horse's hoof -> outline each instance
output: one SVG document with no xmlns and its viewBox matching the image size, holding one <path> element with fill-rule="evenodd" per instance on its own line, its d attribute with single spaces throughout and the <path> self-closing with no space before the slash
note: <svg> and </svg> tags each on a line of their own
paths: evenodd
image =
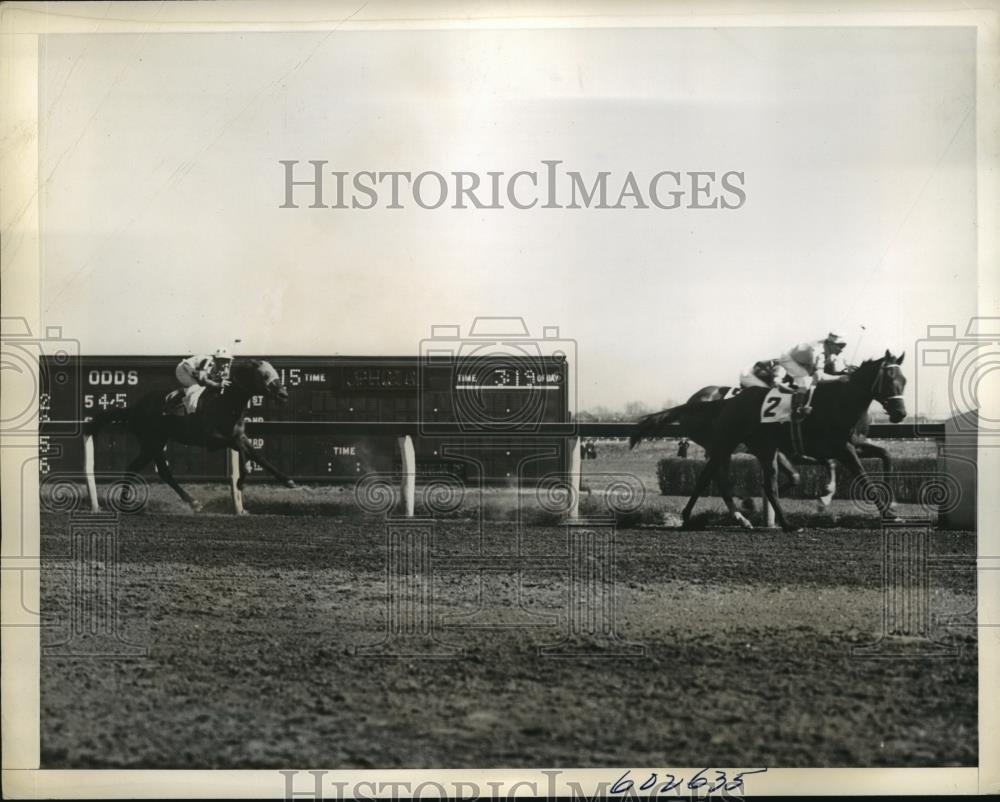
<svg viewBox="0 0 1000 802">
<path fill-rule="evenodd" d="M 804 527 L 787 526 L 783 527 L 783 531 L 788 534 L 800 534 L 804 532 Z"/>
<path fill-rule="evenodd" d="M 797 472 L 791 474 L 790 478 L 790 482 L 792 487 L 798 486 L 801 482 L 801 475 Z"/>
<path fill-rule="evenodd" d="M 241 509 L 237 514 L 240 516 L 246 516 L 251 515 L 249 511 L 245 509 Z"/>
<path fill-rule="evenodd" d="M 193 512 L 198 512 L 202 511 L 203 507 L 202 503 L 196 500 L 192 500 L 189 506 Z"/>
<path fill-rule="evenodd" d="M 737 522 L 743 529 L 750 530 L 754 528 L 752 524 L 745 516 L 738 512 L 733 516 Z"/>
<path fill-rule="evenodd" d="M 294 480 L 289 479 L 285 483 L 285 487 L 291 489 L 295 489 L 297 486 Z"/>
</svg>

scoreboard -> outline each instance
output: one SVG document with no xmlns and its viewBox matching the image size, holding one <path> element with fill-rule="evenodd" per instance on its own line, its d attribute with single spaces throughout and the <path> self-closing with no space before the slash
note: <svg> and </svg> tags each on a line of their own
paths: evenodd
<svg viewBox="0 0 1000 802">
<path fill-rule="evenodd" d="M 369 472 L 397 472 L 400 461 L 395 437 L 337 434 L 336 422 L 421 422 L 420 434 L 414 438 L 418 476 L 445 472 L 466 481 L 503 482 L 518 478 L 535 478 L 566 469 L 565 437 L 524 437 L 537 422 L 570 424 L 567 361 L 560 357 L 502 356 L 469 360 L 420 357 L 263 357 L 277 369 L 290 397 L 284 405 L 260 395 L 250 399 L 247 412 L 247 435 L 272 463 L 298 481 L 340 483 L 353 482 Z M 79 474 L 83 464 L 82 423 L 104 409 L 128 407 L 150 391 L 166 393 L 179 386 L 173 372 L 183 356 L 91 356 L 54 358 L 42 356 L 39 393 L 40 472 Z M 226 476 L 227 454 L 169 443 L 167 456 L 179 481 L 220 481 Z M 95 439 L 95 471 L 123 472 L 138 453 L 138 445 L 123 424 L 108 424 Z M 329 423 L 319 431 L 296 432 L 296 423 Z M 268 423 L 267 432 L 254 431 L 254 423 Z M 251 479 L 261 472 L 260 466 L 250 463 Z"/>
</svg>

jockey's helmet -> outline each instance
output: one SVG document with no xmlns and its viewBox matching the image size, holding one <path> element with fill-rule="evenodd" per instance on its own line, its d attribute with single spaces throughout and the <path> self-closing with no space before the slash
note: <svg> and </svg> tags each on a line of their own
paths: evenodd
<svg viewBox="0 0 1000 802">
<path fill-rule="evenodd" d="M 230 352 L 227 348 L 223 347 L 216 350 L 213 356 L 214 360 L 231 360 L 232 356 Z"/>
<path fill-rule="evenodd" d="M 831 347 L 831 349 L 843 349 L 846 345 L 846 341 L 843 337 L 831 332 L 828 335 L 824 341 L 825 344 Z"/>
</svg>

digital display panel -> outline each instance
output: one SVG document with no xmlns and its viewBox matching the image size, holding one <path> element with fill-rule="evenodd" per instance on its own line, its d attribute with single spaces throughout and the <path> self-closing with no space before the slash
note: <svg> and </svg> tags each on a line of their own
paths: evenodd
<svg viewBox="0 0 1000 802">
<path fill-rule="evenodd" d="M 249 438 L 279 469 L 301 481 L 348 483 L 367 473 L 399 470 L 396 437 L 338 434 L 334 429 L 297 434 L 295 423 L 380 422 L 425 423 L 415 441 L 418 474 L 450 473 L 467 480 L 505 481 L 517 476 L 543 475 L 564 469 L 564 457 L 541 458 L 521 465 L 524 450 L 539 446 L 541 438 L 515 438 L 537 422 L 569 423 L 566 361 L 559 359 L 517 358 L 429 361 L 420 357 L 267 357 L 290 393 L 283 406 L 262 395 L 250 397 L 246 418 Z M 127 408 L 148 393 L 166 394 L 179 386 L 174 373 L 183 356 L 75 356 L 58 364 L 44 356 L 39 376 L 40 472 L 80 473 L 83 466 L 81 424 L 103 410 Z M 222 480 L 226 475 L 226 453 L 169 443 L 168 459 L 179 480 Z M 95 470 L 99 473 L 124 472 L 139 446 L 121 423 L 105 427 L 95 439 Z M 476 444 L 475 433 L 498 427 L 513 439 Z M 289 424 L 278 432 L 254 432 L 254 422 Z M 462 435 L 435 433 L 435 424 L 462 424 Z M 260 466 L 250 463 L 251 477 L 260 472 Z M 551 450 L 558 437 L 542 446 Z"/>
</svg>

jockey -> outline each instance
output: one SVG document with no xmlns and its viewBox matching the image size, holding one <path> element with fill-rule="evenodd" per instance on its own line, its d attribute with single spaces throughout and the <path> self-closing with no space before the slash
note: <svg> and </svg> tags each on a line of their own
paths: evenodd
<svg viewBox="0 0 1000 802">
<path fill-rule="evenodd" d="M 777 363 L 791 380 L 793 387 L 805 389 L 817 384 L 835 381 L 848 381 L 844 359 L 840 356 L 846 345 L 846 340 L 831 332 L 823 341 L 799 344 L 778 358 Z"/>
<path fill-rule="evenodd" d="M 229 385 L 228 374 L 232 359 L 228 348 L 218 348 L 213 356 L 199 355 L 192 356 L 180 362 L 175 371 L 176 379 L 185 387 L 191 387 L 195 386 L 223 388 Z"/>
<path fill-rule="evenodd" d="M 203 388 L 208 387 L 223 389 L 230 384 L 228 377 L 233 355 L 224 347 L 216 350 L 212 356 L 202 355 L 195 355 L 182 360 L 175 369 L 175 376 L 184 389 L 180 399 L 182 408 L 189 414 L 194 412 Z"/>
<path fill-rule="evenodd" d="M 790 385 L 789 390 L 806 389 L 816 384 L 832 381 L 848 381 L 848 368 L 840 355 L 846 345 L 846 340 L 831 332 L 823 341 L 800 343 L 777 358 L 758 362 L 740 377 L 740 387 L 777 387 L 784 390 L 783 384 Z"/>
</svg>

